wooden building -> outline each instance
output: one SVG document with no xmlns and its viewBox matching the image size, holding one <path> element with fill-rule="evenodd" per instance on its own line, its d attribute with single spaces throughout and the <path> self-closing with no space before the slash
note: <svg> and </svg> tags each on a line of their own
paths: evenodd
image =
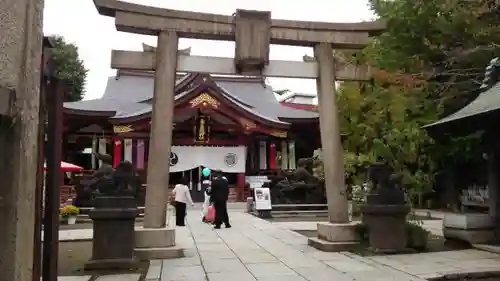
<svg viewBox="0 0 500 281">
<path fill-rule="evenodd" d="M 174 184 L 182 176 L 190 178 L 193 197 L 197 202 L 203 199 L 200 182 L 202 168 L 206 167 L 223 171 L 233 187 L 234 195 L 239 200 L 244 200 L 246 193 L 244 188 L 246 176 L 262 174 L 277 169 L 295 169 L 297 159 L 312 156 L 314 150 L 320 146 L 318 113 L 311 111 L 298 109 L 280 104 L 276 98 L 271 87 L 267 85 L 262 77 L 227 77 L 193 73 L 178 75 L 175 91 L 175 118 L 173 144 L 170 165 L 171 176 L 170 184 Z M 154 81 L 152 72 L 119 70 L 115 76 L 109 78 L 104 94 L 101 99 L 65 103 L 64 117 L 65 133 L 65 153 L 63 159 L 90 169 L 96 169 L 99 164 L 90 151 L 111 154 L 115 165 L 124 160 L 131 161 L 144 177 L 148 162 L 152 104 Z"/>
</svg>

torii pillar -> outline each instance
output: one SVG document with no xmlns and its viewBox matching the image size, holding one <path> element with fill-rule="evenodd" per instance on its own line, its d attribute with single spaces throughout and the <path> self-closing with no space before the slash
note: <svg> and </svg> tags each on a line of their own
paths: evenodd
<svg viewBox="0 0 500 281">
<path fill-rule="evenodd" d="M 164 31 L 158 35 L 158 41 L 156 67 L 154 78 L 154 92 L 149 155 L 148 162 L 146 199 L 144 219 L 144 229 L 136 232 L 136 243 L 139 248 L 136 252 L 147 258 L 166 257 L 179 257 L 183 255 L 181 249 L 175 249 L 175 229 L 166 227 L 167 219 L 167 211 L 170 158 L 172 139 L 172 133 L 174 106 L 177 55 L 178 37 L 176 32 Z M 154 253 L 150 248 L 161 248 Z"/>
<path fill-rule="evenodd" d="M 386 27 L 384 22 L 337 23 L 272 20 L 270 12 L 239 10 L 232 16 L 190 12 L 150 7 L 113 0 L 93 0 L 100 14 L 115 17 L 116 30 L 133 33 L 159 36 L 156 52 L 112 51 L 112 68 L 155 71 L 154 101 L 152 119 L 151 142 L 148 170 L 148 181 L 144 229 L 137 232 L 137 247 L 171 247 L 175 245 L 174 229 L 165 228 L 168 180 L 173 118 L 175 75 L 176 71 L 240 75 L 260 75 L 268 77 L 309 78 L 317 79 L 321 136 L 324 158 L 325 182 L 328 201 L 329 223 L 318 223 L 318 238 L 310 239 L 310 245 L 328 251 L 343 250 L 356 242 L 354 226 L 349 220 L 344 182 L 343 157 L 335 92 L 336 80 L 367 81 L 370 75 L 368 67 L 349 64 L 336 65 L 333 55 L 333 49 L 361 49 L 370 42 L 370 36 L 381 32 Z M 177 55 L 178 37 L 199 39 L 235 41 L 235 59 Z M 308 62 L 269 61 L 269 44 L 314 47 L 315 61 Z M 162 258 L 160 254 L 154 254 L 149 257 Z"/>
</svg>

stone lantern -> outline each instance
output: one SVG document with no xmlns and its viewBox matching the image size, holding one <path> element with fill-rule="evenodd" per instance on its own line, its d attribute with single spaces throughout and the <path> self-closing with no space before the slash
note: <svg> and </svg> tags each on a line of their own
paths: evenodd
<svg viewBox="0 0 500 281">
<path fill-rule="evenodd" d="M 392 168 L 387 163 L 376 163 L 369 166 L 368 175 L 373 186 L 367 197 L 366 204 L 360 207 L 363 215 L 363 222 L 368 225 L 370 246 L 375 252 L 392 253 L 406 251 L 407 240 L 406 231 L 406 217 L 410 211 L 410 207 L 406 204 L 405 200 L 404 193 L 401 189 L 396 187 L 396 180 Z"/>
<path fill-rule="evenodd" d="M 136 218 L 139 212 L 137 206 L 135 197 L 140 187 L 140 181 L 136 174 L 132 164 L 127 161 L 122 161 L 111 174 L 98 179 L 96 184 L 97 188 L 97 192 L 93 201 L 94 209 L 89 212 L 89 216 L 93 221 L 93 243 L 92 258 L 85 266 L 86 270 L 103 269 L 109 270 L 122 269 L 128 269 L 137 266 L 138 262 L 134 256 L 135 238 L 134 227 Z"/>
</svg>

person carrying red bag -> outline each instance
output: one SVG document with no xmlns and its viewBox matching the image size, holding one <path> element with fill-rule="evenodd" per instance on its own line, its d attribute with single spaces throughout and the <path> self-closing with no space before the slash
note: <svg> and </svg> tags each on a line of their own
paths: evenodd
<svg viewBox="0 0 500 281">
<path fill-rule="evenodd" d="M 227 203 L 229 196 L 229 184 L 227 179 L 223 176 L 221 171 L 215 171 L 213 180 L 212 181 L 212 186 L 210 194 L 210 199 L 213 203 L 213 207 L 215 208 L 215 229 L 220 229 L 223 222 L 226 229 L 231 227 L 229 220 L 227 209 Z"/>
</svg>

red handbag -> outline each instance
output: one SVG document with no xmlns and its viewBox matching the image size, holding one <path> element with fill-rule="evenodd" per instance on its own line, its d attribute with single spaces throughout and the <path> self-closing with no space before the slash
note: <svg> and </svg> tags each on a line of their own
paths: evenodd
<svg viewBox="0 0 500 281">
<path fill-rule="evenodd" d="M 208 208 L 208 211 L 206 217 L 205 216 L 206 221 L 211 222 L 215 221 L 215 207 L 212 205 L 211 204 Z"/>
</svg>

